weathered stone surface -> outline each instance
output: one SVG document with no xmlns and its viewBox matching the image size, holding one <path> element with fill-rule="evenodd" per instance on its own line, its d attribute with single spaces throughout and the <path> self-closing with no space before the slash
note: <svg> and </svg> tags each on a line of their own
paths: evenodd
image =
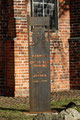
<svg viewBox="0 0 80 120">
<path fill-rule="evenodd" d="M 80 119 L 80 114 L 77 110 L 72 108 L 69 108 L 60 112 L 60 115 L 64 117 L 65 120 L 76 120 Z"/>
<path fill-rule="evenodd" d="M 52 120 L 52 118 L 51 114 L 49 114 L 51 115 L 42 113 L 40 114 L 36 114 L 38 115 L 34 117 L 33 120 Z"/>
<path fill-rule="evenodd" d="M 33 119 L 34 120 L 79 120 L 80 118 L 80 114 L 76 109 L 72 108 L 68 108 L 68 109 L 62 111 L 58 114 L 57 112 L 57 114 L 51 113 L 41 113 L 36 115 Z"/>
<path fill-rule="evenodd" d="M 80 101 L 76 101 L 74 102 L 79 108 L 80 106 Z"/>
<path fill-rule="evenodd" d="M 80 114 L 77 110 L 78 107 L 80 103 L 74 102 L 70 102 L 66 107 L 66 109 L 62 111 L 58 114 L 59 113 L 54 114 L 56 113 L 45 113 L 37 114 L 34 118 L 33 120 L 80 120 Z"/>
<path fill-rule="evenodd" d="M 61 116 L 57 114 L 51 113 L 44 113 L 40 114 L 36 114 L 38 115 L 34 117 L 33 120 L 63 120 L 63 116 Z"/>
</svg>

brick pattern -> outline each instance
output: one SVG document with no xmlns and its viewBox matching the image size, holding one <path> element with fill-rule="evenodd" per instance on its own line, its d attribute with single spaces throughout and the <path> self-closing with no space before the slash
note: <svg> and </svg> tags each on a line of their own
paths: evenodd
<svg viewBox="0 0 80 120">
<path fill-rule="evenodd" d="M 51 90 L 54 91 L 59 91 L 68 90 L 70 89 L 69 78 L 69 47 L 68 40 L 70 36 L 70 19 L 69 4 L 69 0 L 65 1 L 67 0 L 59 0 L 59 29 L 57 33 L 53 33 L 53 35 L 51 32 L 51 41 L 50 39 L 51 47 L 51 59 L 50 57 L 51 63 Z"/>
<path fill-rule="evenodd" d="M 70 28 L 71 28 L 70 32 L 69 47 L 69 57 L 70 71 L 70 88 L 73 89 L 80 89 L 80 0 L 71 0 L 70 3 Z"/>
<path fill-rule="evenodd" d="M 5 84 L 6 89 L 5 93 L 8 97 L 9 94 L 9 96 L 13 96 L 14 94 L 14 81 L 15 83 L 14 78 L 14 43 L 13 38 L 14 38 L 16 34 L 15 31 L 15 27 L 14 14 L 13 5 L 13 1 L 10 1 L 8 0 L 6 5 L 7 11 L 6 16 L 7 20 L 6 25 L 7 23 L 7 33 L 5 43 L 5 78 L 6 86 Z"/>
<path fill-rule="evenodd" d="M 69 53 L 70 58 L 70 62 L 69 60 L 70 66 L 70 88 L 73 89 L 79 89 L 80 91 L 80 38 L 70 38 L 69 41 L 69 46 L 70 46 L 69 48 L 70 54 Z"/>
<path fill-rule="evenodd" d="M 8 22 L 8 37 L 6 41 L 6 87 L 7 95 L 21 96 L 25 96 L 29 94 L 29 63 L 28 58 L 29 60 L 28 51 L 28 40 L 27 35 L 28 37 L 27 33 L 28 34 L 27 28 L 27 24 L 26 9 L 25 0 L 17 0 L 12 1 L 8 1 L 8 14 L 7 16 L 9 17 Z"/>
<path fill-rule="evenodd" d="M 0 0 L 0 95 L 4 94 L 4 90 L 6 90 L 6 95 L 13 96 L 28 96 L 29 94 L 29 56 L 28 45 L 29 47 L 28 40 L 28 25 L 27 16 L 30 16 L 30 12 L 31 10 L 30 5 L 30 1 L 26 0 L 14 0 L 12 1 L 8 0 L 4 5 L 4 0 Z M 77 37 L 79 38 L 80 36 L 80 23 L 79 25 L 80 18 L 80 14 L 79 16 L 80 10 L 80 1 L 78 0 L 59 0 L 59 30 L 55 32 L 50 32 L 50 75 L 51 87 L 51 91 L 58 91 L 73 89 L 79 88 L 79 82 L 80 84 L 79 77 L 79 68 L 80 64 L 79 59 L 80 54 L 79 50 L 80 46 L 79 40 L 80 39 L 74 40 L 73 38 Z"/>
<path fill-rule="evenodd" d="M 14 72 L 15 76 L 15 96 L 25 96 L 29 94 L 29 63 L 28 48 L 28 37 L 27 22 L 26 9 L 25 0 L 14 0 L 14 16 L 16 20 L 16 39 L 14 41 L 14 54 L 15 58 L 14 56 L 15 60 L 14 58 L 15 66 L 15 74 Z"/>
<path fill-rule="evenodd" d="M 70 3 L 70 21 L 71 27 L 70 25 L 71 28 L 71 32 L 70 30 L 71 34 L 71 37 L 80 37 L 80 0 L 71 0 Z"/>
</svg>

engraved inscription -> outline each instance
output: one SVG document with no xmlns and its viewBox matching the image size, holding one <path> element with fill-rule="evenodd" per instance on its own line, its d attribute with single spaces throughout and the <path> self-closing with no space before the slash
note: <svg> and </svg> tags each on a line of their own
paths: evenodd
<svg viewBox="0 0 80 120">
<path fill-rule="evenodd" d="M 32 39 L 31 43 L 32 42 L 29 47 L 30 51 L 30 65 L 29 63 L 30 67 L 30 96 L 31 102 L 30 107 L 32 112 L 40 112 L 49 111 L 50 109 L 50 51 L 49 40 L 46 40 L 45 37 L 45 32 L 43 27 L 44 25 L 42 27 L 38 26 L 34 26 L 33 24 L 32 31 Z"/>
<path fill-rule="evenodd" d="M 30 60 L 31 58 L 30 62 L 31 74 L 31 78 L 34 83 L 44 82 L 48 82 L 49 78 L 49 71 L 50 67 L 49 64 L 50 66 L 49 55 L 49 43 L 45 40 L 45 36 L 44 31 L 42 28 L 43 27 L 34 27 L 33 32 L 32 39 L 34 46 L 35 47 L 31 47 L 30 45 L 30 49 L 32 50 L 30 50 L 32 54 L 31 55 Z"/>
</svg>

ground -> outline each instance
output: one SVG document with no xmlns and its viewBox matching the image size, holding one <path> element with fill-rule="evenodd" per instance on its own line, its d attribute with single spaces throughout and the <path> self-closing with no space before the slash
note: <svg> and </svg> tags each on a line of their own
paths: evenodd
<svg viewBox="0 0 80 120">
<path fill-rule="evenodd" d="M 17 98 L 11 97 L 2 97 L 4 96 L 0 97 L 0 120 L 32 120 L 33 116 L 27 116 L 27 115 L 29 112 L 30 107 L 29 106 L 29 99 L 28 97 L 24 98 L 18 97 Z M 77 91 L 71 91 L 57 92 L 53 92 L 51 95 L 51 108 L 52 112 L 59 112 L 63 109 L 65 109 L 67 104 L 70 102 L 78 102 L 76 101 L 80 102 L 80 90 L 75 90 Z M 80 108 L 78 108 L 77 109 L 80 113 Z"/>
</svg>

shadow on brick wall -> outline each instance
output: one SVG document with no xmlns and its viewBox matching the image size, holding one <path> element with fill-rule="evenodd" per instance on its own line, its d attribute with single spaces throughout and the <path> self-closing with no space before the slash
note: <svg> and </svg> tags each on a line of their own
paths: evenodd
<svg viewBox="0 0 80 120">
<path fill-rule="evenodd" d="M 70 66 L 70 88 L 73 89 L 80 89 L 80 1 L 78 0 L 71 0 L 70 3 L 70 24 L 71 32 L 70 30 L 71 34 L 69 41 L 69 56 L 70 54 L 69 58 L 70 56 L 70 62 L 69 60 Z"/>
<path fill-rule="evenodd" d="M 0 3 L 0 95 L 14 96 L 15 83 L 14 76 L 14 43 L 13 38 L 17 37 L 16 36 L 15 22 L 14 17 L 13 5 L 13 1 L 12 0 L 10 1 L 11 0 L 4 1 L 6 0 L 1 0 Z"/>
<path fill-rule="evenodd" d="M 80 0 L 68 0 L 64 1 L 64 0 L 60 2 L 60 12 L 59 16 L 62 17 L 60 16 L 65 15 L 66 11 L 70 10 L 70 32 L 69 47 L 69 66 L 70 74 L 69 72 L 70 76 L 70 89 L 77 90 L 79 90 L 80 88 Z"/>
<path fill-rule="evenodd" d="M 15 87 L 15 83 L 14 70 L 15 65 L 14 62 L 14 40 L 13 40 L 16 36 L 16 29 L 15 25 L 16 27 L 15 22 L 14 15 L 13 4 L 13 0 L 9 1 L 11 0 L 8 0 L 7 7 L 7 21 L 8 25 L 7 23 L 8 28 L 6 42 L 6 47 L 5 51 L 6 59 L 6 95 L 9 96 L 14 96 Z"/>
<path fill-rule="evenodd" d="M 4 95 L 5 91 L 5 76 L 4 78 L 5 70 L 5 54 L 4 56 L 5 47 L 4 45 L 5 43 L 6 31 L 7 27 L 5 30 L 6 24 L 5 26 L 6 17 L 4 11 L 6 11 L 2 8 L 5 7 L 5 4 L 2 3 L 4 2 L 0 0 L 0 95 Z"/>
</svg>

